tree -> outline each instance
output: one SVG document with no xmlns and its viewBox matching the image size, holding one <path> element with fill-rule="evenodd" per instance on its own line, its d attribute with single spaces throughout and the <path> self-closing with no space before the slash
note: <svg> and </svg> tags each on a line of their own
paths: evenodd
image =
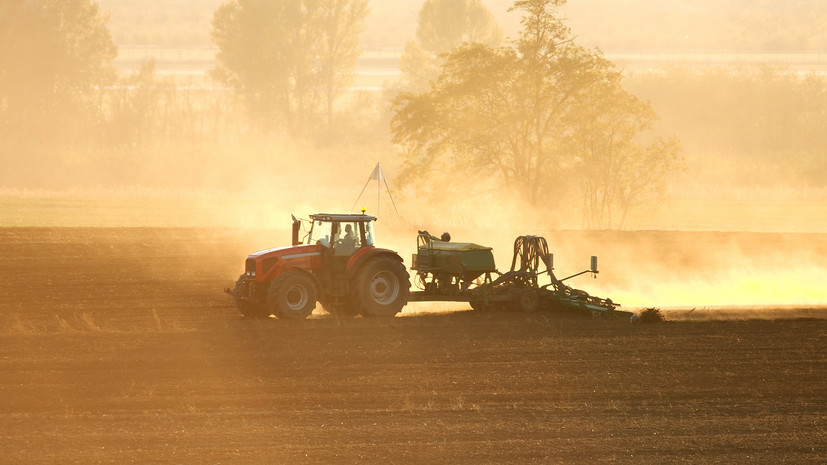
<svg viewBox="0 0 827 465">
<path fill-rule="evenodd" d="M 5 132 L 5 137 L 30 138 L 37 140 L 49 139 L 75 133 L 70 127 L 87 123 L 87 118 L 96 118 L 100 112 L 100 100 L 103 89 L 116 78 L 110 63 L 118 53 L 106 25 L 108 18 L 100 12 L 98 4 L 90 0 L 0 0 L 0 131 Z"/>
<path fill-rule="evenodd" d="M 495 47 L 502 42 L 502 33 L 489 10 L 487 10 L 480 0 L 427 0 L 420 11 L 416 39 L 408 42 L 400 60 L 400 66 L 407 88 L 420 91 L 425 89 L 430 81 L 439 75 L 440 55 L 448 52 L 463 43 L 480 43 Z"/>
<path fill-rule="evenodd" d="M 164 84 L 158 81 L 155 71 L 155 60 L 147 60 L 142 63 L 140 69 L 126 76 L 120 80 L 120 85 L 111 92 L 109 108 L 111 113 L 107 135 L 111 145 L 139 146 L 148 142 L 152 138 L 154 126 L 161 121 L 159 107 L 164 91 Z"/>
<path fill-rule="evenodd" d="M 497 49 L 481 44 L 467 44 L 446 55 L 439 77 L 427 91 L 403 93 L 394 100 L 394 116 L 391 123 L 394 141 L 403 147 L 405 159 L 401 181 L 413 181 L 413 175 L 434 166 L 442 166 L 454 173 L 496 173 L 499 181 L 534 205 L 556 203 L 567 197 L 567 180 L 576 185 L 589 185 L 582 190 L 589 219 L 604 217 L 590 210 L 610 211 L 614 204 L 627 209 L 638 200 L 656 180 L 641 184 L 649 164 L 661 163 L 667 170 L 675 153 L 675 143 L 654 142 L 648 145 L 640 140 L 641 132 L 649 127 L 656 116 L 649 106 L 624 91 L 620 85 L 620 72 L 597 51 L 590 51 L 574 44 L 570 30 L 552 14 L 562 0 L 523 0 L 515 3 L 513 8 L 524 12 L 520 36 L 512 46 Z M 600 201 L 587 200 L 596 196 L 602 197 Z"/>
<path fill-rule="evenodd" d="M 351 77 L 359 54 L 359 38 L 367 11 L 367 0 L 230 0 L 221 5 L 214 14 L 212 36 L 219 49 L 217 56 L 218 65 L 212 74 L 219 80 L 233 87 L 242 94 L 253 116 L 259 121 L 268 124 L 273 118 L 287 123 L 295 129 L 307 130 L 325 106 L 327 122 L 331 124 L 334 101 Z"/>
<path fill-rule="evenodd" d="M 360 35 L 363 31 L 364 20 L 368 13 L 367 0 L 351 1 L 340 1 L 322 2 L 321 9 L 321 44 L 319 56 L 319 72 L 326 104 L 328 128 L 332 126 L 334 102 L 344 88 L 351 83 L 354 68 L 361 53 L 360 40 Z"/>
<path fill-rule="evenodd" d="M 666 175 L 681 163 L 679 159 L 680 143 L 675 137 L 666 138 L 644 135 L 651 129 L 657 116 L 648 103 L 643 102 L 623 89 L 618 80 L 611 80 L 594 87 L 577 106 L 576 114 L 579 121 L 572 125 L 572 134 L 567 139 L 566 150 L 575 161 L 574 169 L 583 201 L 583 226 L 591 228 L 601 228 L 622 227 L 629 211 L 643 200 L 660 196 L 664 192 Z"/>
</svg>

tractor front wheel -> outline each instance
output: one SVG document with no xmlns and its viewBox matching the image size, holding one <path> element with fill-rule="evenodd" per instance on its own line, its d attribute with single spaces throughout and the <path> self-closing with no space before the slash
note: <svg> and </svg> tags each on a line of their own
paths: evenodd
<svg viewBox="0 0 827 465">
<path fill-rule="evenodd" d="M 355 285 L 352 289 L 354 306 L 364 317 L 392 317 L 399 313 L 406 304 L 410 293 L 410 280 L 409 275 L 402 262 L 391 256 L 380 256 L 364 264 L 354 278 Z"/>
<path fill-rule="evenodd" d="M 299 272 L 293 271 L 286 271 L 276 278 L 271 284 L 268 291 L 268 306 L 274 315 L 283 319 L 303 319 L 308 317 L 316 306 L 317 294 L 315 285 L 309 277 Z"/>
</svg>

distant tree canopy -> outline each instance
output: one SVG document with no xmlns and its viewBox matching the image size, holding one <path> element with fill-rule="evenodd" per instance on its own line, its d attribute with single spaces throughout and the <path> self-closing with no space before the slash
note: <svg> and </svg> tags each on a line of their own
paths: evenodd
<svg viewBox="0 0 827 465">
<path fill-rule="evenodd" d="M 99 97 L 104 87 L 114 81 L 115 75 L 110 64 L 118 53 L 106 25 L 107 17 L 101 13 L 96 2 L 89 0 L 0 0 L 0 131 L 5 132 L 5 137 L 23 137 L 28 138 L 57 137 L 62 133 L 71 133 L 70 126 L 79 123 L 85 116 L 98 114 Z"/>
<path fill-rule="evenodd" d="M 474 43 L 481 43 L 493 46 L 499 45 L 502 39 L 502 34 L 497 25 L 491 12 L 482 4 L 481 0 L 426 0 L 419 14 L 419 20 L 417 32 L 417 39 L 423 49 L 435 54 L 447 52 L 463 42 Z"/>
<path fill-rule="evenodd" d="M 426 92 L 401 94 L 394 100 L 394 116 L 391 123 L 394 141 L 402 146 L 406 160 L 401 181 L 421 182 L 421 175 L 435 168 L 482 178 L 481 173 L 492 174 L 504 185 L 534 204 L 552 205 L 567 198 L 567 189 L 578 188 L 584 204 L 584 224 L 589 227 L 610 227 L 621 224 L 629 208 L 662 188 L 665 174 L 674 167 L 678 152 L 677 140 L 643 136 L 657 117 L 649 106 L 621 88 L 620 73 L 597 51 L 590 51 L 574 44 L 570 31 L 553 13 L 565 0 L 519 0 L 512 7 L 524 13 L 520 35 L 513 45 L 497 49 L 481 44 L 465 44 L 447 55 L 438 79 Z"/>
<path fill-rule="evenodd" d="M 494 47 L 498 46 L 502 40 L 502 33 L 497 25 L 491 12 L 487 10 L 480 0 L 426 0 L 420 11 L 416 39 L 407 43 L 400 61 L 400 66 L 406 86 L 411 89 L 424 90 L 430 81 L 439 75 L 439 56 L 450 51 L 462 43 L 480 43 Z"/>
<path fill-rule="evenodd" d="M 226 2 L 214 13 L 212 34 L 213 40 L 219 48 L 214 76 L 237 90 L 244 98 L 253 116 L 266 127 L 277 121 L 300 131 L 308 130 L 325 114 L 328 126 L 332 121 L 333 105 L 342 90 L 350 81 L 360 53 L 359 38 L 367 12 L 367 0 L 332 0 L 323 2 L 314 0 L 231 0 Z"/>
<path fill-rule="evenodd" d="M 101 7 L 111 12 L 110 28 L 117 44 L 121 46 L 160 46 L 173 48 L 180 47 L 207 47 L 211 46 L 210 35 L 210 22 L 217 7 L 221 6 L 222 0 L 100 0 Z"/>
</svg>

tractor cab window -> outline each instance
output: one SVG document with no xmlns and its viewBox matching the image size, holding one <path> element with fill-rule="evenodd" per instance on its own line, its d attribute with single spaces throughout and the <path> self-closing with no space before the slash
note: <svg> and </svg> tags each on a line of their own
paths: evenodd
<svg viewBox="0 0 827 465">
<path fill-rule="evenodd" d="M 323 245 L 326 247 L 330 247 L 331 245 L 330 241 L 332 229 L 332 223 L 328 221 L 315 220 L 312 225 L 308 240 L 308 244 L 318 244 Z"/>
<path fill-rule="evenodd" d="M 370 246 L 374 246 L 375 240 L 374 242 L 374 237 L 373 222 L 369 221 L 366 221 L 361 223 L 364 227 L 364 235 L 365 245 Z"/>
<path fill-rule="evenodd" d="M 336 239 L 334 247 L 336 255 L 352 255 L 363 243 L 360 232 L 359 224 L 355 222 L 342 222 L 337 224 L 339 226 L 333 228 Z"/>
</svg>

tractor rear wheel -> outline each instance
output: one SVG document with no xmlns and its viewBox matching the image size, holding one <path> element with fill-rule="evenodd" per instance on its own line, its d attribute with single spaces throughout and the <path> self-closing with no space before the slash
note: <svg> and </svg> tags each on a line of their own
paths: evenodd
<svg viewBox="0 0 827 465">
<path fill-rule="evenodd" d="M 249 289 L 250 283 L 247 282 L 245 274 L 241 274 L 237 280 L 233 292 L 233 297 L 237 309 L 242 316 L 253 318 L 267 318 L 270 314 L 265 305 L 255 300 Z"/>
<path fill-rule="evenodd" d="M 363 265 L 354 278 L 354 285 L 351 289 L 354 306 L 364 317 L 392 317 L 399 313 L 406 304 L 410 293 L 410 280 L 409 275 L 402 262 L 389 254 L 372 259 Z"/>
<path fill-rule="evenodd" d="M 303 319 L 308 317 L 316 306 L 317 294 L 315 285 L 309 277 L 297 271 L 286 271 L 277 277 L 271 284 L 268 291 L 268 306 L 276 317 L 284 319 Z"/>
</svg>

